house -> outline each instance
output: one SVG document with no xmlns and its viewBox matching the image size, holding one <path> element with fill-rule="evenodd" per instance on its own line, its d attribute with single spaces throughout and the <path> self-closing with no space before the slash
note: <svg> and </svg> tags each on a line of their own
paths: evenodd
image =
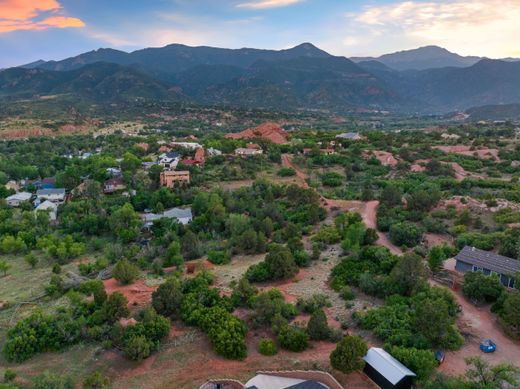
<svg viewBox="0 0 520 389">
<path fill-rule="evenodd" d="M 181 186 L 185 183 L 189 184 L 190 180 L 190 171 L 163 171 L 160 175 L 160 181 L 161 185 L 170 188 L 174 188 L 177 181 Z"/>
<path fill-rule="evenodd" d="M 43 189 L 39 190 L 36 192 L 37 200 L 37 204 L 39 204 L 46 200 L 48 200 L 54 203 L 59 204 L 63 203 L 65 200 L 65 189 L 61 188 L 56 188 L 58 189 Z"/>
<path fill-rule="evenodd" d="M 288 143 L 288 133 L 278 125 L 275 123 L 265 123 L 255 128 L 250 128 L 238 133 L 229 133 L 225 135 L 225 138 L 230 139 L 244 139 L 261 138 L 265 140 L 269 141 L 275 144 L 282 145 Z"/>
<path fill-rule="evenodd" d="M 252 148 L 237 148 L 235 151 L 235 155 L 239 156 L 246 157 L 252 156 L 259 155 L 263 154 L 263 150 L 260 149 L 260 150 Z"/>
<path fill-rule="evenodd" d="M 12 180 L 10 181 L 9 181 L 5 184 L 5 188 L 9 190 L 13 190 L 13 191 L 17 192 L 20 190 L 20 186 L 16 181 Z"/>
<path fill-rule="evenodd" d="M 141 163 L 141 167 L 146 170 L 148 170 L 153 166 L 158 164 L 154 162 L 150 162 L 146 161 L 148 162 L 143 162 Z"/>
<path fill-rule="evenodd" d="M 175 141 L 170 143 L 170 145 L 173 147 L 181 147 L 192 150 L 195 150 L 202 147 L 203 146 L 198 143 L 194 142 L 179 142 Z"/>
<path fill-rule="evenodd" d="M 204 148 L 200 147 L 202 148 L 197 149 L 196 153 L 195 151 L 194 160 L 196 161 L 200 164 L 204 164 L 205 162 L 205 152 Z"/>
<path fill-rule="evenodd" d="M 414 377 L 417 375 L 414 373 L 384 350 L 380 348 L 371 347 L 364 358 L 365 364 L 364 373 L 381 388 L 384 389 L 411 389 Z"/>
<path fill-rule="evenodd" d="M 107 173 L 111 175 L 110 176 L 114 177 L 119 176 L 122 174 L 122 170 L 120 168 L 114 167 L 110 167 L 106 169 Z"/>
<path fill-rule="evenodd" d="M 32 194 L 28 192 L 20 192 L 13 195 L 9 196 L 5 199 L 7 204 L 10 206 L 15 207 L 19 207 L 23 202 L 30 201 Z"/>
<path fill-rule="evenodd" d="M 208 155 L 211 156 L 218 156 L 222 155 L 222 151 L 219 150 L 212 147 L 210 147 L 207 151 Z"/>
<path fill-rule="evenodd" d="M 104 182 L 104 193 L 114 193 L 114 192 L 126 189 L 126 185 L 122 177 L 120 176 L 118 177 L 114 177 Z"/>
<path fill-rule="evenodd" d="M 360 140 L 363 138 L 359 133 L 349 132 L 345 132 L 347 133 L 343 133 L 336 135 L 336 138 L 340 139 L 355 140 Z"/>
<path fill-rule="evenodd" d="M 162 166 L 166 169 L 175 169 L 177 166 L 180 160 L 180 156 L 178 153 L 174 152 L 167 152 L 169 153 L 164 153 L 159 156 L 158 159 L 158 164 Z"/>
<path fill-rule="evenodd" d="M 152 226 L 154 221 L 163 218 L 171 219 L 175 219 L 181 224 L 185 225 L 191 222 L 193 218 L 191 208 L 173 208 L 168 210 L 167 210 L 160 214 L 152 213 L 143 213 L 142 217 L 144 224 L 144 226 L 148 228 Z"/>
<path fill-rule="evenodd" d="M 50 201 L 46 200 L 35 208 L 35 212 L 44 211 L 44 212 L 48 212 L 49 216 L 49 220 L 52 222 L 57 220 L 57 215 L 58 205 Z"/>
<path fill-rule="evenodd" d="M 455 257 L 456 262 L 455 269 L 460 272 L 465 273 L 469 271 L 480 271 L 486 275 L 494 274 L 498 275 L 503 285 L 510 288 L 514 288 L 514 275 L 520 271 L 520 261 L 490 252 L 478 249 L 474 247 L 466 246 Z"/>
<path fill-rule="evenodd" d="M 211 380 L 201 386 L 199 389 L 342 389 L 343 387 L 333 376 L 328 373 L 321 371 L 309 371 L 298 370 L 294 371 L 264 372 L 259 372 L 245 384 L 241 383 L 240 381 L 228 379 Z"/>
<path fill-rule="evenodd" d="M 56 186 L 56 178 L 54 177 L 46 177 L 41 180 L 40 188 L 43 189 L 54 189 Z"/>
</svg>

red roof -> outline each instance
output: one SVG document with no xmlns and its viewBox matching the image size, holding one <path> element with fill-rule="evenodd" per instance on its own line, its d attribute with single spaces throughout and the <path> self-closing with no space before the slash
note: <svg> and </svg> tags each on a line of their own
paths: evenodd
<svg viewBox="0 0 520 389">
<path fill-rule="evenodd" d="M 201 163 L 200 161 L 193 159 L 184 159 L 186 160 L 182 160 L 181 163 L 185 165 L 196 165 Z"/>
<path fill-rule="evenodd" d="M 286 144 L 288 140 L 288 135 L 286 131 L 281 128 L 278 124 L 274 123 L 265 123 L 255 128 L 247 129 L 239 133 L 228 133 L 225 137 L 229 139 L 243 139 L 258 138 L 262 138 L 276 144 Z"/>
<path fill-rule="evenodd" d="M 204 163 L 205 159 L 205 152 L 204 148 L 198 148 L 196 152 L 194 158 L 194 160 L 198 161 L 200 163 Z"/>
</svg>

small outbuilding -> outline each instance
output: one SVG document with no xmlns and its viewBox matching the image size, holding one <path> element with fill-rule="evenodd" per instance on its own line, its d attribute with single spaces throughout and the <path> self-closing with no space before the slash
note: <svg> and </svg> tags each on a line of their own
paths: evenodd
<svg viewBox="0 0 520 389">
<path fill-rule="evenodd" d="M 369 349 L 364 359 L 366 364 L 364 370 L 365 374 L 381 388 L 384 389 L 410 389 L 412 386 L 413 380 L 416 374 L 414 373 L 384 350 L 380 348 L 373 347 Z"/>
<path fill-rule="evenodd" d="M 456 262 L 455 269 L 460 272 L 465 273 L 469 271 L 475 272 L 480 271 L 485 275 L 490 275 L 494 274 L 498 275 L 502 284 L 507 287 L 513 288 L 515 281 L 514 277 L 520 270 L 520 261 L 490 252 L 478 249 L 474 247 L 466 246 L 459 252 L 455 258 Z"/>
</svg>

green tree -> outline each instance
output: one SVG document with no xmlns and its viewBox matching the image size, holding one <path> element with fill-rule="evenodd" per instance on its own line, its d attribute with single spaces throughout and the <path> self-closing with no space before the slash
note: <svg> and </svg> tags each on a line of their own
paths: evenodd
<svg viewBox="0 0 520 389">
<path fill-rule="evenodd" d="M 38 262 L 39 262 L 37 257 L 34 253 L 30 252 L 30 253 L 26 255 L 24 259 L 29 266 L 33 269 L 37 266 Z"/>
<path fill-rule="evenodd" d="M 110 380 L 105 376 L 99 372 L 93 372 L 87 376 L 83 382 L 83 389 L 108 389 L 110 386 Z"/>
<path fill-rule="evenodd" d="M 399 246 L 405 245 L 409 247 L 413 247 L 419 243 L 421 239 L 423 234 L 423 230 L 414 223 L 406 222 L 399 222 L 391 225 L 389 232 L 390 238 L 393 243 Z"/>
<path fill-rule="evenodd" d="M 366 342 L 361 338 L 357 336 L 346 336 L 340 341 L 330 355 L 330 362 L 332 367 L 346 374 L 350 373 L 354 371 L 363 369 L 365 363 L 363 359 L 368 350 Z"/>
<path fill-rule="evenodd" d="M 311 340 L 325 340 L 329 338 L 331 331 L 328 325 L 327 318 L 323 310 L 319 309 L 313 312 L 307 325 L 307 331 Z"/>
<path fill-rule="evenodd" d="M 402 293 L 402 294 L 409 295 L 427 280 L 428 271 L 422 258 L 416 254 L 412 253 L 407 253 L 396 264 L 390 275 L 391 279 L 398 285 Z"/>
<path fill-rule="evenodd" d="M 506 387 L 517 387 L 518 383 L 518 379 L 517 376 L 520 371 L 518 367 L 506 363 L 502 363 L 492 366 L 486 361 L 479 357 L 470 357 L 465 360 L 469 370 L 466 371 L 466 376 L 472 388 L 479 389 L 498 389 Z"/>
<path fill-rule="evenodd" d="M 125 172 L 134 173 L 138 170 L 141 165 L 141 161 L 140 158 L 129 152 L 126 152 L 123 156 L 123 160 L 121 163 L 121 167 Z"/>
<path fill-rule="evenodd" d="M 500 314 L 501 319 L 507 330 L 510 335 L 517 339 L 520 339 L 520 295 L 516 294 L 507 295 L 505 302 L 504 302 L 502 311 Z"/>
<path fill-rule="evenodd" d="M 387 207 L 392 207 L 397 206 L 402 204 L 402 194 L 401 190 L 397 187 L 392 185 L 387 185 L 383 190 L 380 197 L 380 202 L 383 204 L 389 206 Z"/>
<path fill-rule="evenodd" d="M 140 361 L 147 358 L 151 355 L 152 349 L 152 345 L 150 341 L 144 336 L 138 335 L 140 336 L 135 336 L 130 338 L 126 343 L 124 347 L 124 352 L 127 357 L 132 360 L 136 361 Z"/>
<path fill-rule="evenodd" d="M 121 283 L 125 285 L 133 283 L 139 276 L 139 269 L 134 265 L 129 262 L 126 259 L 122 259 L 117 263 L 112 272 L 112 276 Z"/>
<path fill-rule="evenodd" d="M 417 375 L 417 379 L 423 382 L 429 378 L 438 366 L 438 363 L 432 350 L 424 350 L 413 348 L 397 347 L 393 347 L 388 350 L 390 354 L 410 369 Z"/>
<path fill-rule="evenodd" d="M 158 288 L 152 295 L 152 305 L 159 314 L 166 316 L 170 316 L 176 314 L 178 314 L 183 301 L 182 283 L 176 278 L 169 278 L 165 283 L 161 284 Z"/>
<path fill-rule="evenodd" d="M 263 355 L 270 356 L 275 355 L 278 351 L 276 345 L 274 341 L 270 339 L 261 339 L 258 345 L 258 351 Z"/>
<path fill-rule="evenodd" d="M 441 246 L 435 246 L 433 247 L 432 247 L 428 255 L 428 261 L 430 268 L 433 272 L 438 272 L 441 268 L 443 264 L 446 259 L 446 256 L 444 250 Z"/>
<path fill-rule="evenodd" d="M 199 258 L 201 255 L 201 245 L 199 240 L 196 234 L 189 229 L 182 238 L 182 252 L 184 256 L 187 260 L 191 260 Z"/>
<path fill-rule="evenodd" d="M 467 272 L 464 276 L 464 281 L 462 285 L 462 291 L 465 296 L 472 300 L 479 302 L 487 301 L 488 302 L 492 302 L 496 301 L 505 289 L 498 276 L 491 275 L 487 276 L 480 272 Z"/>
<path fill-rule="evenodd" d="M 46 371 L 34 380 L 34 389 L 74 389 L 75 385 L 73 380 L 69 377 L 63 377 Z"/>
<path fill-rule="evenodd" d="M 276 245 L 271 248 L 265 259 L 265 262 L 268 268 L 271 279 L 286 279 L 294 276 L 298 272 L 298 268 L 290 251 L 286 247 L 278 245 Z"/>
<path fill-rule="evenodd" d="M 130 313 L 128 306 L 128 300 L 124 295 L 119 292 L 113 292 L 107 299 L 103 305 L 102 310 L 102 314 L 104 319 L 109 323 L 114 323 L 120 319 L 127 317 Z"/>
<path fill-rule="evenodd" d="M 11 266 L 6 260 L 0 260 L 0 272 L 2 272 L 4 277 L 7 276 L 7 273 Z"/>
<path fill-rule="evenodd" d="M 279 330 L 278 337 L 278 341 L 281 347 L 284 349 L 295 352 L 301 352 L 305 350 L 308 346 L 309 336 L 305 330 L 305 329 L 298 327 L 285 325 Z"/>
<path fill-rule="evenodd" d="M 109 224 L 111 229 L 116 236 L 124 242 L 129 243 L 137 238 L 141 224 L 141 220 L 138 214 L 134 210 L 133 206 L 129 203 L 127 203 L 115 211 L 109 218 Z"/>
</svg>

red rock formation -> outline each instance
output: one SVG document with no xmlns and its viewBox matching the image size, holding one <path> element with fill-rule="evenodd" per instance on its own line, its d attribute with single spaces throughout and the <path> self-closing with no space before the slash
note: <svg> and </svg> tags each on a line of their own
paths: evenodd
<svg viewBox="0 0 520 389">
<path fill-rule="evenodd" d="M 288 133 L 275 123 L 265 123 L 255 128 L 250 128 L 238 133 L 228 133 L 225 137 L 229 139 L 241 139 L 262 138 L 276 144 L 286 144 L 288 141 Z"/>
</svg>

